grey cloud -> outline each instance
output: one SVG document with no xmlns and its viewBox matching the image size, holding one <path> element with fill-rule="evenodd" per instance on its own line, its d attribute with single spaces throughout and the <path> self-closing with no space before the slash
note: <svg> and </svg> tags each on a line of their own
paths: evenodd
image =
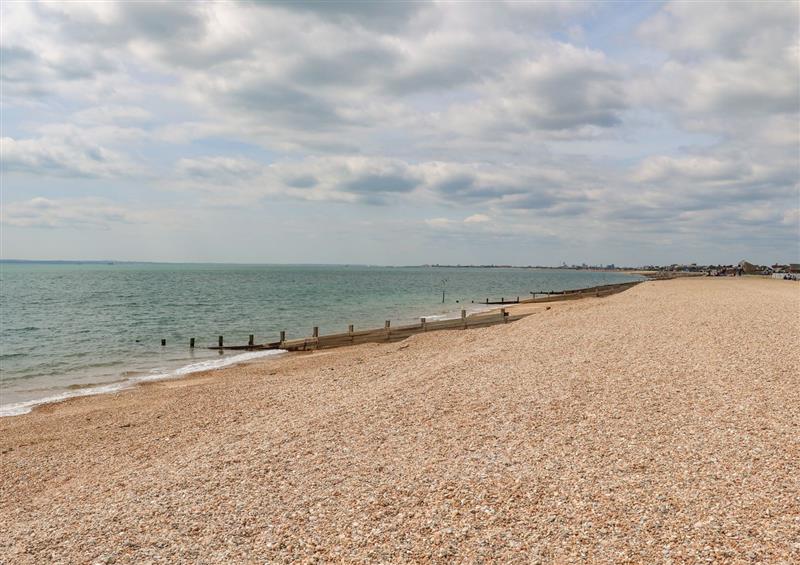
<svg viewBox="0 0 800 565">
<path fill-rule="evenodd" d="M 135 221 L 130 213 L 121 207 L 110 203 L 105 200 L 89 198 L 77 199 L 49 199 L 41 197 L 37 197 L 26 201 L 7 202 L 3 207 L 1 221 L 7 225 L 17 227 L 58 228 L 80 228 L 107 229 L 111 224 L 128 223 Z"/>
<path fill-rule="evenodd" d="M 243 158 L 208 157 L 196 159 L 183 159 L 177 163 L 173 183 L 180 188 L 201 191 L 224 198 L 233 192 L 242 201 L 259 199 L 266 196 L 273 197 L 283 196 L 302 200 L 358 202 L 372 204 L 383 204 L 404 196 L 421 186 L 422 180 L 413 166 L 397 161 L 378 158 L 372 159 L 359 156 L 344 158 L 326 158 L 310 159 L 300 162 L 280 162 L 267 166 L 252 160 Z M 221 194 L 218 189 L 221 183 L 226 187 L 226 194 Z"/>
<path fill-rule="evenodd" d="M 177 164 L 177 170 L 180 175 L 195 180 L 218 182 L 227 181 L 241 181 L 255 178 L 264 173 L 264 166 L 257 162 L 249 159 L 221 157 L 207 157 L 196 159 L 181 159 Z"/>
<path fill-rule="evenodd" d="M 77 55 L 70 53 L 59 53 L 46 59 L 28 48 L 12 45 L 1 47 L 3 63 L 0 73 L 6 91 L 5 96 L 12 98 L 44 97 L 57 92 L 56 86 L 60 81 L 71 82 L 93 79 L 104 73 L 112 72 L 116 67 L 105 55 L 97 53 L 81 53 Z"/>
<path fill-rule="evenodd" d="M 457 173 L 434 184 L 434 188 L 445 195 L 460 194 L 468 193 L 473 190 L 477 179 L 475 175 L 463 173 Z"/>
<path fill-rule="evenodd" d="M 207 22 L 201 11 L 201 4 L 166 2 L 161 3 L 145 2 L 122 2 L 121 7 L 122 13 L 120 19 L 124 24 L 124 28 L 156 41 L 173 40 L 177 37 L 182 37 L 189 40 L 195 40 L 205 34 Z"/>
<path fill-rule="evenodd" d="M 286 184 L 291 187 L 296 188 L 311 188 L 315 186 L 319 183 L 318 179 L 312 175 L 308 174 L 298 174 L 300 175 L 288 176 L 283 179 Z"/>
<path fill-rule="evenodd" d="M 537 73 L 532 84 L 537 99 L 544 107 L 542 112 L 537 112 L 533 122 L 546 129 L 566 129 L 586 124 L 602 127 L 612 127 L 622 123 L 618 112 L 626 107 L 626 98 L 622 85 L 623 81 L 621 75 L 608 69 L 599 69 L 583 64 L 575 68 L 568 69 L 550 68 L 544 73 Z"/>
<path fill-rule="evenodd" d="M 400 60 L 400 55 L 395 50 L 380 44 L 374 44 L 369 47 L 363 47 L 332 52 L 325 54 L 311 54 L 299 60 L 292 68 L 289 74 L 292 79 L 304 85 L 344 85 L 367 82 L 370 78 L 375 79 L 374 74 L 378 73 L 390 75 L 393 68 Z"/>
<path fill-rule="evenodd" d="M 354 24 L 383 31 L 397 31 L 407 24 L 412 17 L 425 7 L 426 2 L 409 1 L 405 2 L 369 2 L 341 0 L 306 0 L 294 2 L 290 1 L 269 0 L 265 5 L 291 11 L 314 15 L 325 20 L 334 20 L 344 24 Z"/>
<path fill-rule="evenodd" d="M 27 64 L 31 64 L 37 61 L 38 57 L 32 50 L 18 46 L 1 45 L 0 48 L 0 55 L 2 58 L 4 66 L 9 65 L 14 65 L 19 62 Z"/>
<path fill-rule="evenodd" d="M 555 205 L 558 201 L 556 194 L 550 191 L 541 191 L 534 194 L 527 194 L 520 198 L 509 199 L 501 203 L 505 206 L 516 209 L 531 210 L 549 209 Z"/>
<path fill-rule="evenodd" d="M 566 203 L 557 203 L 550 206 L 547 210 L 547 215 L 550 217 L 573 217 L 584 216 L 592 210 L 589 204 L 580 202 L 568 202 Z"/>
<path fill-rule="evenodd" d="M 381 88 L 385 93 L 404 95 L 420 92 L 442 90 L 461 86 L 470 83 L 478 81 L 481 77 L 477 69 L 466 66 L 462 66 L 456 63 L 425 67 L 402 71 L 386 76 Z"/>
<path fill-rule="evenodd" d="M 224 94 L 223 98 L 231 105 L 248 112 L 255 112 L 262 120 L 265 115 L 271 120 L 278 120 L 281 124 L 295 128 L 324 129 L 355 123 L 340 112 L 335 102 L 330 102 L 321 96 L 307 93 L 300 89 L 273 81 L 260 81 L 240 86 Z"/>
<path fill-rule="evenodd" d="M 87 178 L 137 177 L 142 175 L 142 169 L 124 155 L 105 147 L 87 144 L 81 140 L 74 140 L 56 137 L 47 137 L 28 139 L 16 139 L 5 136 L 2 141 L 4 155 L 2 165 L 4 170 L 44 176 Z"/>
<path fill-rule="evenodd" d="M 34 8 L 36 15 L 41 19 L 54 25 L 61 35 L 77 43 L 85 44 L 89 43 L 115 45 L 138 38 L 144 38 L 157 41 L 173 40 L 180 37 L 196 40 L 205 33 L 205 19 L 202 13 L 202 5 L 194 3 L 158 2 L 121 2 L 109 6 L 105 13 L 79 6 L 52 4 L 35 4 Z"/>
<path fill-rule="evenodd" d="M 342 188 L 348 192 L 361 193 L 403 193 L 411 191 L 419 185 L 419 181 L 415 179 L 405 176 L 388 174 L 367 174 L 358 178 L 346 182 L 342 184 Z"/>
<path fill-rule="evenodd" d="M 448 125 L 457 131 L 485 137 L 492 136 L 500 139 L 514 135 L 526 135 L 536 131 L 553 132 L 579 132 L 583 127 L 612 128 L 622 124 L 622 112 L 630 106 L 624 87 L 624 76 L 620 67 L 611 62 L 601 53 L 579 50 L 571 46 L 555 45 L 538 58 L 517 63 L 506 70 L 501 80 L 488 83 L 478 101 L 466 104 L 455 104 L 447 112 Z"/>
<path fill-rule="evenodd" d="M 462 184 L 452 181 L 434 185 L 434 189 L 449 203 L 455 205 L 469 203 L 487 203 L 510 195 L 523 194 L 526 190 L 524 187 L 507 184 L 500 184 L 490 179 L 476 179 L 468 184 Z"/>
</svg>

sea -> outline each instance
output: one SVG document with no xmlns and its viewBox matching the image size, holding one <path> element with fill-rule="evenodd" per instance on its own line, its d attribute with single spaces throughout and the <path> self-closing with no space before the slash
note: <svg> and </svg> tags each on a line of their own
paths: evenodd
<svg viewBox="0 0 800 565">
<path fill-rule="evenodd" d="M 106 263 L 16 263 L 0 262 L 0 417 L 26 413 L 35 406 L 72 397 L 111 392 L 134 386 L 138 382 L 171 378 L 277 354 L 281 351 L 223 352 L 208 349 L 222 334 L 225 344 L 245 344 L 252 333 L 257 343 L 276 341 L 282 329 L 289 338 L 308 336 L 316 325 L 322 334 L 346 331 L 350 323 L 358 329 L 381 327 L 386 319 L 394 325 L 458 316 L 462 307 L 470 312 L 488 308 L 479 302 L 530 297 L 531 292 L 554 291 L 636 280 L 637 276 L 622 273 L 564 269 L 449 267 L 396 267 L 349 265 L 267 265 Z M 196 348 L 189 348 L 189 338 L 195 338 Z"/>
</svg>

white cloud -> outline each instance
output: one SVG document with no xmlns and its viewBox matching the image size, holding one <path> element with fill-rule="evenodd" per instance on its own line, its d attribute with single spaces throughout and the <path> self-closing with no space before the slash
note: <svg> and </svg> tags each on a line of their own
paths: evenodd
<svg viewBox="0 0 800 565">
<path fill-rule="evenodd" d="M 726 1 L 696 3 L 681 1 L 669 2 L 651 18 L 642 24 L 638 31 L 640 38 L 654 43 L 687 60 L 717 56 L 733 58 L 759 53 L 772 54 L 786 47 L 797 34 L 798 8 L 791 2 L 748 2 Z"/>
<path fill-rule="evenodd" d="M 107 229 L 111 224 L 130 223 L 134 221 L 133 215 L 123 207 L 111 203 L 107 200 L 92 198 L 68 199 L 50 199 L 42 197 L 36 197 L 26 201 L 5 203 L 2 212 L 2 222 L 7 225 L 16 227 L 57 228 L 69 227 L 78 228 Z"/>
<path fill-rule="evenodd" d="M 491 221 L 491 217 L 487 215 L 483 214 L 475 214 L 470 216 L 469 216 L 464 219 L 464 223 L 483 223 Z"/>
<path fill-rule="evenodd" d="M 446 229 L 457 225 L 456 221 L 446 218 L 436 218 L 426 219 L 425 222 L 429 227 L 436 229 Z"/>
<path fill-rule="evenodd" d="M 526 134 L 532 131 L 559 132 L 569 131 L 570 135 L 581 137 L 599 129 L 618 126 L 621 122 L 621 113 L 628 104 L 623 83 L 622 67 L 610 61 L 600 52 L 581 49 L 565 44 L 547 44 L 543 53 L 534 58 L 519 61 L 505 69 L 500 79 L 487 83 L 478 102 L 454 105 L 449 111 L 447 119 L 457 131 L 488 136 L 504 136 Z"/>
<path fill-rule="evenodd" d="M 79 177 L 93 177 L 102 178 L 138 176 L 142 173 L 141 169 L 124 155 L 109 148 L 76 139 L 60 136 L 51 136 L 39 138 L 18 140 L 10 137 L 2 137 L 3 167 L 5 171 L 26 173 L 44 176 Z"/>
<path fill-rule="evenodd" d="M 79 123 L 97 124 L 101 125 L 114 124 L 136 124 L 152 120 L 154 117 L 153 113 L 143 108 L 131 105 L 113 105 L 107 105 L 93 106 L 77 112 L 73 115 L 73 119 Z"/>
<path fill-rule="evenodd" d="M 752 169 L 745 161 L 723 160 L 719 158 L 698 156 L 679 158 L 667 156 L 654 156 L 646 159 L 642 162 L 634 176 L 634 180 L 641 182 L 664 181 L 668 180 L 719 181 L 734 180 L 752 173 Z"/>
<path fill-rule="evenodd" d="M 726 2 L 704 3 L 671 2 L 639 28 L 639 36 L 665 51 L 670 56 L 656 72 L 649 73 L 637 87 L 645 102 L 673 110 L 686 127 L 744 136 L 758 124 L 748 118 L 768 119 L 769 115 L 797 115 L 800 96 L 800 50 L 798 46 L 800 17 L 796 6 L 790 2 Z"/>
</svg>

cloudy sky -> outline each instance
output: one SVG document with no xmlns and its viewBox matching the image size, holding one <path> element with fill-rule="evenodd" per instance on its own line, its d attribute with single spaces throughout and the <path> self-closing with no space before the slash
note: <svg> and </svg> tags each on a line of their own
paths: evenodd
<svg viewBox="0 0 800 565">
<path fill-rule="evenodd" d="M 132 2 L 2 3 L 2 256 L 6 258 L 411 264 L 416 263 L 512 263 L 516 264 L 717 262 L 797 260 L 800 253 L 799 11 L 797 2 L 431 3 L 399 2 L 250 3 Z"/>
</svg>

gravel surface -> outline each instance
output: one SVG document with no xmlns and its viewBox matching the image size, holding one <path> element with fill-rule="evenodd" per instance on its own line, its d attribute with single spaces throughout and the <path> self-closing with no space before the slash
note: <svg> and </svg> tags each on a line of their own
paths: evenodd
<svg viewBox="0 0 800 565">
<path fill-rule="evenodd" d="M 406 341 L 294 355 L 100 397 L 77 399 L 0 421 L 0 563 L 285 562 L 800 563 L 800 284 L 746 277 L 647 282 L 619 295 L 562 304 L 506 326 L 418 335 Z"/>
</svg>

